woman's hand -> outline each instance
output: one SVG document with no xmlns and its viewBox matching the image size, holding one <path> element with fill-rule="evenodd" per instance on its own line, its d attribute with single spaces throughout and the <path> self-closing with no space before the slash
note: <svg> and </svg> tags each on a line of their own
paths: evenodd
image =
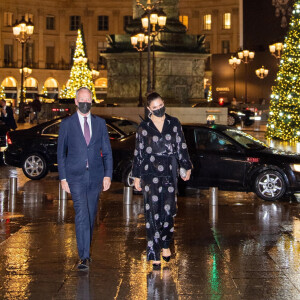
<svg viewBox="0 0 300 300">
<path fill-rule="evenodd" d="M 141 191 L 142 191 L 141 184 L 141 179 L 139 178 L 134 178 L 134 185 L 136 189 L 136 190 Z"/>
<path fill-rule="evenodd" d="M 190 178 L 191 173 L 191 169 L 189 170 L 187 170 L 186 173 L 186 177 L 181 177 L 183 181 L 188 181 Z"/>
</svg>

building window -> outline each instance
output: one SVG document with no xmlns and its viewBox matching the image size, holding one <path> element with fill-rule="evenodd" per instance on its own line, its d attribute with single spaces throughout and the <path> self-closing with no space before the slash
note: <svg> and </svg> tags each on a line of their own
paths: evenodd
<svg viewBox="0 0 300 300">
<path fill-rule="evenodd" d="M 124 31 L 125 31 L 127 26 L 132 23 L 133 17 L 131 16 L 125 16 L 123 17 Z"/>
<path fill-rule="evenodd" d="M 81 20 L 80 16 L 70 16 L 70 31 L 74 31 L 79 29 L 80 27 L 80 20 Z"/>
<path fill-rule="evenodd" d="M 212 21 L 211 14 L 206 14 L 208 15 L 204 15 L 204 30 L 211 30 Z"/>
<path fill-rule="evenodd" d="M 70 66 L 74 65 L 73 64 L 73 58 L 75 53 L 76 45 L 74 41 L 73 41 L 71 42 L 70 42 L 69 46 L 69 50 Z"/>
<path fill-rule="evenodd" d="M 13 64 L 13 45 L 7 44 L 5 44 L 4 47 L 4 66 L 7 67 L 11 67 Z"/>
<path fill-rule="evenodd" d="M 34 57 L 34 44 L 32 43 L 26 43 L 25 54 L 25 66 L 27 67 L 31 67 L 31 68 L 33 67 Z"/>
<path fill-rule="evenodd" d="M 33 14 L 27 13 L 25 15 L 25 20 L 27 23 L 30 19 L 31 22 L 33 22 Z"/>
<path fill-rule="evenodd" d="M 107 16 L 98 16 L 98 31 L 108 31 L 109 29 L 109 17 Z"/>
<path fill-rule="evenodd" d="M 49 30 L 55 30 L 55 17 L 53 16 L 46 16 L 46 29 Z"/>
<path fill-rule="evenodd" d="M 10 26 L 14 25 L 12 24 L 13 20 L 13 13 L 9 12 L 4 12 L 4 26 Z"/>
<path fill-rule="evenodd" d="M 226 13 L 224 14 L 223 15 L 223 29 L 231 29 L 231 13 Z"/>
<path fill-rule="evenodd" d="M 223 54 L 227 54 L 230 53 L 230 41 L 226 40 L 222 41 L 222 52 Z"/>
<path fill-rule="evenodd" d="M 53 46 L 47 46 L 46 49 L 46 68 L 49 69 L 54 69 L 55 65 L 54 67 L 55 57 L 55 47 Z"/>
<path fill-rule="evenodd" d="M 188 16 L 184 15 L 180 15 L 179 17 L 179 21 L 188 29 Z"/>
<path fill-rule="evenodd" d="M 98 63 L 97 69 L 99 70 L 108 68 L 107 67 L 107 62 L 105 58 L 101 55 L 105 50 L 106 52 L 107 47 L 107 43 L 102 41 L 98 42 L 98 52 L 97 50 L 98 54 L 98 61 L 97 65 Z"/>
</svg>

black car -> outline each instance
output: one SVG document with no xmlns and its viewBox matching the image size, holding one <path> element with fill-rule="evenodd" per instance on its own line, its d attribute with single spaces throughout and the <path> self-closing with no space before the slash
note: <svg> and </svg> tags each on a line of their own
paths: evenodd
<svg viewBox="0 0 300 300">
<path fill-rule="evenodd" d="M 222 190 L 237 191 L 255 192 L 257 196 L 265 200 L 276 200 L 281 198 L 287 194 L 292 194 L 300 191 L 300 156 L 296 154 L 270 148 L 262 142 L 258 140 L 246 133 L 231 127 L 222 125 L 184 125 L 183 128 L 192 162 L 194 167 L 192 173 L 191 179 L 188 183 L 189 186 L 199 188 L 217 187 Z"/>
<path fill-rule="evenodd" d="M 183 128 L 192 162 L 194 167 L 190 181 L 186 182 L 180 181 L 181 189 L 186 186 L 204 189 L 211 187 L 217 187 L 222 190 L 251 192 L 255 192 L 261 199 L 274 201 L 281 198 L 287 194 L 292 194 L 300 191 L 300 155 L 270 148 L 250 135 L 234 128 L 222 125 L 213 125 L 185 124 Z M 57 140 L 59 125 L 62 119 L 56 119 L 25 130 L 15 131 L 7 133 L 7 142 L 8 146 L 4 153 L 5 163 L 18 167 L 22 167 L 26 176 L 33 179 L 39 179 L 46 175 L 48 170 L 57 170 L 56 162 Z M 106 117 L 114 158 L 114 179 L 123 182 L 128 186 L 133 186 L 133 179 L 131 175 L 131 169 L 135 140 L 136 123 L 125 119 L 119 118 Z"/>
<path fill-rule="evenodd" d="M 242 121 L 245 126 L 250 126 L 254 124 L 254 119 L 253 121 L 254 113 L 255 112 L 251 111 L 248 107 L 239 107 L 226 104 L 224 104 L 220 105 L 220 104 L 214 101 L 209 102 L 205 101 L 203 101 L 193 105 L 193 107 L 227 107 L 228 109 L 227 125 L 230 126 L 235 126 L 236 124 L 240 124 Z"/>
<path fill-rule="evenodd" d="M 48 171 L 57 171 L 57 146 L 59 127 L 64 116 L 38 125 L 26 130 L 22 130 L 12 131 L 8 133 L 6 138 L 7 142 L 7 147 L 4 153 L 4 160 L 5 164 L 22 168 L 25 175 L 31 179 L 40 179 L 47 175 Z M 113 117 L 103 117 L 106 121 L 112 148 L 114 163 L 114 179 L 119 181 L 127 179 L 128 175 L 131 170 L 132 149 L 135 142 L 135 134 L 138 124 L 132 121 L 123 118 Z"/>
</svg>

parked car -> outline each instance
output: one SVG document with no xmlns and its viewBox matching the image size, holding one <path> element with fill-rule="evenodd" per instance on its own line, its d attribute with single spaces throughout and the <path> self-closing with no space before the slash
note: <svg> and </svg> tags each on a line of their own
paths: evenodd
<svg viewBox="0 0 300 300">
<path fill-rule="evenodd" d="M 220 190 L 254 192 L 259 197 L 265 200 L 275 201 L 286 195 L 300 192 L 300 155 L 270 148 L 262 142 L 246 133 L 231 127 L 223 125 L 209 125 L 190 124 L 182 126 L 185 135 L 191 159 L 194 166 L 190 181 L 186 182 L 180 181 L 181 190 L 187 187 L 204 189 L 217 186 Z M 39 179 L 45 176 L 49 170 L 57 170 L 56 157 L 58 131 L 61 118 L 35 126 L 31 129 L 8 132 L 7 137 L 7 147 L 4 153 L 5 164 L 23 168 L 24 175 L 32 179 Z M 105 117 L 111 141 L 114 160 L 114 168 L 113 179 L 124 182 L 128 186 L 133 186 L 133 179 L 131 175 L 131 168 L 135 143 L 135 135 L 137 123 L 121 118 Z"/>
<path fill-rule="evenodd" d="M 300 156 L 296 154 L 267 147 L 267 145 L 246 133 L 231 127 L 223 125 L 184 125 L 183 127 L 193 165 L 194 166 L 191 178 L 187 185 L 192 187 L 201 188 L 217 187 L 222 190 L 235 191 L 255 192 L 257 196 L 265 200 L 275 201 L 288 194 L 292 194 L 300 191 Z"/>
<path fill-rule="evenodd" d="M 13 131 L 9 132 L 6 137 L 7 143 L 7 147 L 4 153 L 4 160 L 5 164 L 17 167 L 22 168 L 24 173 L 28 178 L 37 180 L 46 176 L 49 171 L 57 171 L 57 146 L 59 127 L 64 116 L 35 126 L 29 129 Z M 114 163 L 114 172 L 113 176 L 115 180 L 125 180 L 129 175 L 131 168 L 132 149 L 135 142 L 135 134 L 138 124 L 132 121 L 122 118 L 104 116 L 107 126 L 110 138 L 112 148 Z"/>
<path fill-rule="evenodd" d="M 254 116 L 254 112 L 247 108 L 240 108 L 236 106 L 227 106 L 227 104 L 222 104 L 221 106 L 218 102 L 212 101 L 210 102 L 205 101 L 194 104 L 193 107 L 228 107 L 228 111 L 227 124 L 229 126 L 235 126 L 236 124 L 240 124 L 242 121 L 245 126 L 250 126 L 254 124 L 254 120 L 252 119 Z"/>
</svg>

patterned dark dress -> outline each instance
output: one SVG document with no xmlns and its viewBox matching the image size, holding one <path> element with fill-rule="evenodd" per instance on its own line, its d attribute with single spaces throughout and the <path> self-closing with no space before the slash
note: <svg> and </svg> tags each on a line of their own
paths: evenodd
<svg viewBox="0 0 300 300">
<path fill-rule="evenodd" d="M 173 218 L 176 214 L 177 205 L 176 191 L 177 187 L 178 165 L 187 170 L 191 169 L 192 167 L 181 125 L 178 119 L 170 116 L 166 114 L 162 132 L 160 133 L 150 118 L 140 123 L 136 136 L 136 148 L 134 153 L 133 172 L 133 176 L 141 179 L 141 185 L 143 190 L 145 210 L 145 215 L 147 238 L 147 260 L 160 260 L 160 252 L 162 248 L 168 248 L 172 239 L 174 228 L 174 223 Z"/>
</svg>

